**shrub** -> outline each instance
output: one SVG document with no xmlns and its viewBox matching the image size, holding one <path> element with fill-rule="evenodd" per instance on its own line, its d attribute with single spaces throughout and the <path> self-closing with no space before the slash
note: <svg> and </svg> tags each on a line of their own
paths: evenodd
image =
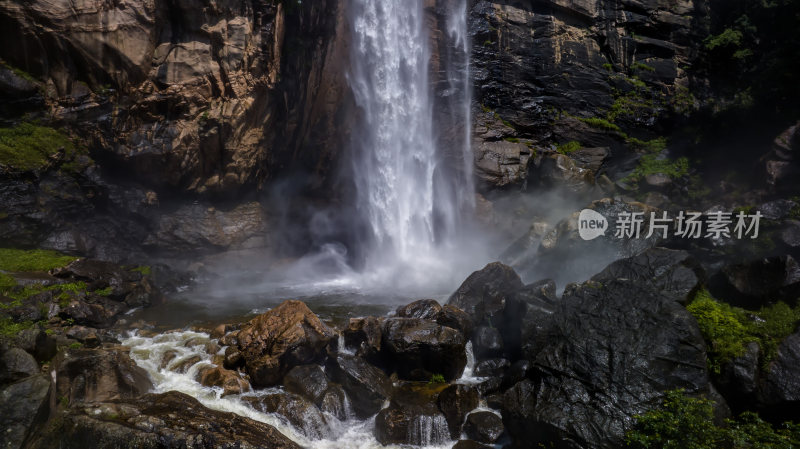
<svg viewBox="0 0 800 449">
<path fill-rule="evenodd" d="M 576 151 L 580 149 L 583 146 L 577 141 L 574 140 L 557 146 L 556 151 L 561 154 L 567 155 Z"/>
<path fill-rule="evenodd" d="M 433 374 L 430 379 L 429 384 L 439 384 L 444 383 L 446 382 L 444 376 L 441 374 Z"/>
</svg>

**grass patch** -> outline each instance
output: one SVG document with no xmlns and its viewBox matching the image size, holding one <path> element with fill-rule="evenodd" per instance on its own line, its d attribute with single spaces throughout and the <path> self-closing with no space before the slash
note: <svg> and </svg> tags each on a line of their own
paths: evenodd
<svg viewBox="0 0 800 449">
<path fill-rule="evenodd" d="M 45 250 L 25 250 L 5 248 L 0 248 L 0 270 L 7 271 L 48 271 L 52 269 L 62 267 L 77 259 L 76 257 L 65 255 L 55 251 Z"/>
<path fill-rule="evenodd" d="M 709 344 L 709 369 L 718 375 L 723 364 L 745 353 L 747 343 L 754 342 L 758 343 L 762 356 L 761 363 L 763 368 L 767 368 L 769 364 L 777 355 L 778 348 L 783 339 L 792 334 L 800 321 L 800 306 L 793 308 L 782 302 L 763 307 L 758 311 L 749 311 L 720 302 L 713 298 L 707 290 L 701 290 L 695 297 L 692 303 L 687 306 L 687 310 L 694 316 L 704 337 Z"/>
<path fill-rule="evenodd" d="M 131 271 L 135 271 L 140 273 L 143 275 L 148 276 L 152 274 L 152 270 L 151 266 L 147 265 L 142 265 L 131 269 Z"/>
<path fill-rule="evenodd" d="M 682 177 L 688 174 L 689 168 L 688 158 L 683 157 L 673 160 L 666 158 L 661 158 L 659 154 L 647 154 L 642 156 L 637 167 L 629 175 L 624 178 L 625 182 L 637 183 L 649 175 L 654 174 L 663 174 L 673 179 Z"/>
<path fill-rule="evenodd" d="M 666 392 L 661 407 L 636 417 L 636 423 L 633 429 L 626 433 L 626 447 L 636 449 L 716 449 L 720 448 L 743 449 L 790 449 L 797 448 L 800 441 L 800 424 L 786 423 L 779 429 L 760 419 L 757 414 L 747 411 L 735 419 L 727 419 L 725 427 L 718 427 L 713 424 L 713 402 L 704 398 L 691 398 L 680 389 Z"/>
<path fill-rule="evenodd" d="M 39 169 L 47 165 L 49 157 L 62 149 L 69 155 L 73 155 L 76 148 L 68 136 L 52 128 L 40 126 L 30 123 L 22 123 L 10 128 L 0 128 L 0 164 L 11 167 L 18 170 L 27 171 Z"/>
<path fill-rule="evenodd" d="M 570 154 L 582 148 L 580 142 L 574 140 L 558 145 L 556 151 L 561 154 L 566 155 Z"/>
<path fill-rule="evenodd" d="M 31 321 L 16 322 L 9 317 L 0 318 L 0 336 L 13 337 L 17 335 L 22 331 L 29 328 L 33 327 L 35 323 Z"/>
<path fill-rule="evenodd" d="M 101 289 L 95 290 L 94 293 L 100 296 L 109 296 L 113 292 L 113 288 L 111 286 Z"/>
<path fill-rule="evenodd" d="M 607 119 L 595 117 L 590 118 L 579 118 L 579 120 L 587 124 L 592 127 L 609 131 L 618 132 L 622 132 L 621 128 Z"/>
<path fill-rule="evenodd" d="M 656 138 L 646 141 L 633 137 L 629 137 L 626 142 L 635 147 L 648 153 L 659 153 L 665 149 L 667 145 L 667 141 L 666 137 L 660 137 Z"/>
</svg>

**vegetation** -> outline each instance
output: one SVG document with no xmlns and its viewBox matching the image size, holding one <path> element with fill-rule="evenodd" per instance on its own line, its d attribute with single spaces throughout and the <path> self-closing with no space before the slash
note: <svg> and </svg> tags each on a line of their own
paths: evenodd
<svg viewBox="0 0 800 449">
<path fill-rule="evenodd" d="M 747 311 L 716 300 L 704 289 L 697 293 L 692 303 L 687 306 L 687 310 L 695 317 L 702 333 L 709 345 L 708 357 L 709 367 L 713 372 L 719 374 L 723 364 L 745 353 L 747 343 L 754 342 L 758 343 L 762 356 L 762 366 L 766 368 L 777 355 L 777 351 L 781 341 L 793 332 L 800 321 L 800 306 L 793 308 L 781 302 L 764 307 L 756 312 Z"/>
<path fill-rule="evenodd" d="M 135 271 L 140 273 L 143 275 L 147 276 L 151 275 L 152 271 L 152 270 L 151 266 L 147 265 L 142 265 L 131 269 L 131 271 Z"/>
<path fill-rule="evenodd" d="M 22 331 L 30 328 L 35 324 L 31 321 L 16 322 L 9 317 L 0 317 L 0 336 L 9 337 L 13 337 L 17 335 Z"/>
<path fill-rule="evenodd" d="M 626 435 L 627 447 L 637 449 L 716 449 L 720 448 L 743 449 L 796 449 L 800 443 L 800 425 L 787 423 L 777 430 L 753 413 L 747 412 L 734 419 L 727 420 L 725 427 L 716 427 L 713 423 L 713 402 L 704 398 L 693 398 L 686 395 L 683 390 L 667 391 L 661 407 L 636 417 L 636 424 Z"/>
<path fill-rule="evenodd" d="M 0 248 L 0 270 L 7 271 L 48 271 L 52 269 L 65 266 L 76 259 L 76 257 L 64 255 L 55 251 L 43 250 L 25 250 L 6 248 Z"/>
<path fill-rule="evenodd" d="M 22 171 L 27 171 L 40 169 L 47 165 L 50 156 L 62 150 L 68 155 L 74 155 L 76 148 L 69 137 L 54 129 L 30 123 L 22 123 L 10 128 L 0 128 L 0 164 Z"/>
<path fill-rule="evenodd" d="M 574 140 L 558 145 L 556 151 L 561 154 L 566 155 L 570 154 L 582 148 L 580 142 Z"/>
<path fill-rule="evenodd" d="M 622 132 L 621 128 L 617 125 L 613 123 L 606 119 L 597 117 L 592 117 L 590 118 L 579 118 L 579 120 L 587 124 L 592 127 L 602 129 L 609 131 Z"/>
<path fill-rule="evenodd" d="M 655 72 L 655 68 L 646 64 L 640 62 L 636 62 L 630 67 L 634 70 L 644 71 L 651 72 Z"/>
<path fill-rule="evenodd" d="M 433 374 L 430 379 L 429 384 L 442 384 L 446 382 L 444 376 L 441 374 Z"/>
<path fill-rule="evenodd" d="M 1 65 L 12 71 L 15 75 L 25 80 L 33 83 L 37 82 L 36 78 L 27 72 L 21 69 L 12 66 L 4 62 L 0 61 L 0 65 Z"/>
<path fill-rule="evenodd" d="M 689 169 L 688 158 L 682 157 L 675 160 L 664 157 L 660 154 L 646 154 L 641 157 L 638 165 L 624 180 L 627 182 L 637 183 L 648 175 L 655 174 L 663 174 L 673 179 L 682 177 L 688 174 Z"/>
</svg>

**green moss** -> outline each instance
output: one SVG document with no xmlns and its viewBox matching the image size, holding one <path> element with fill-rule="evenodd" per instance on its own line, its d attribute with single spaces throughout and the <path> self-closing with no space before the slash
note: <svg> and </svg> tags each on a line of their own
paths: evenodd
<svg viewBox="0 0 800 449">
<path fill-rule="evenodd" d="M 567 155 L 576 151 L 583 147 L 579 142 L 574 140 L 558 145 L 556 151 L 561 154 Z"/>
<path fill-rule="evenodd" d="M 655 72 L 655 68 L 646 64 L 640 62 L 636 62 L 630 67 L 634 70 L 637 70 L 651 72 Z"/>
<path fill-rule="evenodd" d="M 718 427 L 713 424 L 713 403 L 709 399 L 688 397 L 681 389 L 666 392 L 661 407 L 636 417 L 634 428 L 626 432 L 626 447 L 636 449 L 716 449 L 720 448 L 741 449 L 796 449 L 800 441 L 800 426 L 789 422 L 777 429 L 751 412 L 746 412 L 735 419 L 727 419 L 724 427 Z"/>
<path fill-rule="evenodd" d="M 0 336 L 13 337 L 17 335 L 22 331 L 29 328 L 33 327 L 35 323 L 31 321 L 16 322 L 9 317 L 0 318 Z"/>
<path fill-rule="evenodd" d="M 0 248 L 0 270 L 9 271 L 48 271 L 52 269 L 62 267 L 77 259 L 76 257 L 64 255 L 55 251 L 43 250 L 25 250 L 5 248 Z"/>
<path fill-rule="evenodd" d="M 749 311 L 728 305 L 713 298 L 707 290 L 701 290 L 687 309 L 696 319 L 704 337 L 710 346 L 708 353 L 710 369 L 715 373 L 719 373 L 722 365 L 734 358 L 744 354 L 746 343 L 757 342 L 761 351 L 762 367 L 767 368 L 777 355 L 777 351 L 781 342 L 795 330 L 800 320 L 800 305 L 793 308 L 782 302 L 763 307 L 758 311 Z"/>
<path fill-rule="evenodd" d="M 701 290 L 696 296 L 692 303 L 687 306 L 687 310 L 694 316 L 704 337 L 710 344 L 708 351 L 709 368 L 715 373 L 719 374 L 722 364 L 745 353 L 745 344 L 756 340 L 747 334 L 747 329 L 742 323 L 740 312 L 727 304 L 716 301 L 706 290 Z"/>
<path fill-rule="evenodd" d="M 689 166 L 687 158 L 683 157 L 673 160 L 666 158 L 661 158 L 659 154 L 645 154 L 640 158 L 639 163 L 632 173 L 624 178 L 625 182 L 637 183 L 648 175 L 655 174 L 663 174 L 673 179 L 682 177 L 688 174 Z"/>
<path fill-rule="evenodd" d="M 667 141 L 666 137 L 660 137 L 656 138 L 646 141 L 633 137 L 629 137 L 626 142 L 635 147 L 646 152 L 651 153 L 659 153 L 665 149 L 667 145 Z"/>
<path fill-rule="evenodd" d="M 609 131 L 620 132 L 622 131 L 620 127 L 606 119 L 595 117 L 590 118 L 579 118 L 579 120 L 587 124 L 592 127 Z"/>
<path fill-rule="evenodd" d="M 743 36 L 740 31 L 729 28 L 725 28 L 720 34 L 707 37 L 704 42 L 705 46 L 707 50 L 713 50 L 717 48 L 732 46 L 741 46 Z"/>
<path fill-rule="evenodd" d="M 601 66 L 605 69 L 610 72 L 613 71 L 613 65 L 610 63 L 605 63 Z"/>
<path fill-rule="evenodd" d="M 69 155 L 75 154 L 75 146 L 67 136 L 54 129 L 29 123 L 23 123 L 10 128 L 0 128 L 0 164 L 24 171 L 40 169 L 48 163 L 48 158 L 62 149 Z"/>
<path fill-rule="evenodd" d="M 113 292 L 113 288 L 111 286 L 101 289 L 95 290 L 94 293 L 100 296 L 109 296 Z"/>
<path fill-rule="evenodd" d="M 505 137 L 504 140 L 513 143 L 519 143 L 519 138 L 515 137 Z"/>
<path fill-rule="evenodd" d="M 642 113 L 649 114 L 655 109 L 655 105 L 652 100 L 644 98 L 644 96 L 637 91 L 633 91 L 617 97 L 611 107 L 606 116 L 607 120 L 612 122 L 620 117 L 641 115 Z"/>
<path fill-rule="evenodd" d="M 70 350 L 71 349 L 79 349 L 83 347 L 83 344 L 79 342 L 73 342 L 68 346 Z"/>
<path fill-rule="evenodd" d="M 429 384 L 441 384 L 446 382 L 444 376 L 441 374 L 433 374 L 430 379 Z"/>
<path fill-rule="evenodd" d="M 12 71 L 15 75 L 25 80 L 33 83 L 37 82 L 36 78 L 29 73 L 19 68 L 10 65 L 4 62 L 0 62 L 0 64 Z"/>
<path fill-rule="evenodd" d="M 7 274 L 0 272 L 0 293 L 4 292 L 11 289 L 17 285 L 15 278 Z"/>
<path fill-rule="evenodd" d="M 132 269 L 131 270 L 131 271 L 135 271 L 140 273 L 143 275 L 148 276 L 152 274 L 152 270 L 151 266 L 147 265 L 141 265 L 143 266 L 138 266 Z"/>
</svg>

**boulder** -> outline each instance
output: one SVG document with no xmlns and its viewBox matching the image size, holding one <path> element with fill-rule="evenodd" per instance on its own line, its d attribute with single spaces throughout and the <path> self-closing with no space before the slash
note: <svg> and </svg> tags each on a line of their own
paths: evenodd
<svg viewBox="0 0 800 449">
<path fill-rule="evenodd" d="M 779 419 L 783 421 L 797 421 L 800 417 L 800 330 L 785 338 L 779 347 L 777 356 L 765 372 L 759 395 L 759 401 L 766 414 L 774 419 Z"/>
<path fill-rule="evenodd" d="M 705 343 L 694 319 L 675 299 L 674 295 L 663 291 L 648 280 L 611 279 L 600 282 L 594 280 L 568 287 L 558 304 L 547 331 L 546 342 L 533 361 L 531 380 L 522 380 L 505 393 L 503 413 L 504 421 L 514 442 L 519 446 L 528 446 L 540 443 L 566 447 L 611 448 L 623 446 L 624 432 L 633 421 L 632 417 L 658 406 L 663 391 L 682 388 L 689 394 L 709 393 L 709 379 L 706 364 Z"/>
<path fill-rule="evenodd" d="M 578 164 L 568 156 L 560 153 L 552 153 L 543 157 L 540 164 L 537 169 L 533 174 L 538 181 L 545 187 L 562 187 L 575 192 L 586 192 L 591 191 L 595 183 L 594 172 L 590 169 L 584 168 Z"/>
<path fill-rule="evenodd" d="M 0 397 L 0 423 L 0 448 L 21 449 L 34 428 L 39 424 L 47 420 L 49 414 L 50 392 L 51 383 L 47 374 L 36 374 L 0 388 Z"/>
<path fill-rule="evenodd" d="M 474 355 L 475 354 L 476 360 L 484 360 L 489 358 L 502 356 L 504 348 L 502 335 L 499 330 L 493 327 L 483 326 L 479 326 L 474 330 L 472 338 Z"/>
<path fill-rule="evenodd" d="M 381 347 L 381 328 L 384 318 L 368 317 L 351 318 L 347 328 L 342 331 L 344 339 L 345 348 L 355 350 L 357 355 L 367 358 L 371 360 L 376 360 Z"/>
<path fill-rule="evenodd" d="M 130 358 L 127 348 L 119 347 L 91 349 L 85 348 L 67 350 L 60 353 L 54 361 L 56 384 L 56 392 L 59 397 L 67 398 L 71 404 L 82 402 L 97 402 L 135 398 L 144 394 L 153 387 L 152 383 L 146 371 L 135 364 Z"/>
<path fill-rule="evenodd" d="M 511 364 L 508 359 L 502 358 L 485 359 L 475 365 L 475 375 L 481 377 L 499 376 L 502 377 L 506 371 L 510 368 Z"/>
<path fill-rule="evenodd" d="M 235 343 L 242 355 L 245 368 L 254 387 L 266 387 L 278 384 L 292 366 L 321 362 L 325 357 L 327 344 L 336 338 L 336 333 L 318 319 L 303 302 L 290 300 L 242 325 L 241 329 L 224 336 L 222 344 Z"/>
<path fill-rule="evenodd" d="M 727 265 L 709 279 L 708 287 L 710 292 L 717 298 L 723 298 L 725 302 L 752 310 L 756 310 L 767 304 L 783 301 L 795 305 L 800 294 L 800 266 L 792 256 L 784 256 L 759 259 L 742 264 Z"/>
<path fill-rule="evenodd" d="M 374 435 L 381 444 L 409 444 L 426 446 L 440 444 L 450 439 L 450 434 L 445 417 L 436 405 L 436 397 L 445 385 L 438 386 L 406 384 L 398 388 L 389 406 L 379 412 L 375 419 Z"/>
<path fill-rule="evenodd" d="M 351 402 L 355 414 L 360 418 L 366 418 L 378 412 L 383 406 L 384 402 L 391 397 L 393 388 L 392 383 L 383 371 L 367 362 L 363 358 L 341 353 L 334 358 L 330 358 L 326 365 L 326 371 L 332 380 L 342 386 Z"/>
<path fill-rule="evenodd" d="M 743 410 L 750 406 L 756 398 L 757 389 L 759 385 L 760 369 L 759 363 L 760 357 L 760 348 L 757 342 L 749 342 L 746 346 L 746 350 L 744 354 L 722 365 L 719 376 L 716 377 L 716 382 L 721 392 L 726 398 L 729 404 L 736 409 Z"/>
<path fill-rule="evenodd" d="M 466 339 L 458 330 L 440 325 L 435 322 L 416 318 L 389 318 L 382 325 L 382 344 L 381 353 L 385 361 L 396 371 L 400 378 L 408 380 L 430 380 L 433 375 L 440 374 L 448 381 L 458 378 L 466 365 L 466 354 L 465 349 Z"/>
<path fill-rule="evenodd" d="M 396 311 L 396 316 L 406 318 L 417 318 L 429 320 L 435 320 L 442 311 L 442 306 L 436 301 L 432 299 L 422 299 L 400 307 Z"/>
<path fill-rule="evenodd" d="M 461 433 L 461 427 L 467 414 L 478 406 L 479 402 L 479 395 L 477 389 L 473 386 L 461 384 L 454 384 L 449 386 L 440 392 L 437 399 L 438 407 L 446 418 L 451 438 L 456 439 Z"/>
<path fill-rule="evenodd" d="M 17 347 L 8 347 L 4 348 L 0 347 L 0 385 L 13 382 L 40 373 L 41 369 L 35 359 L 27 352 Z"/>
<path fill-rule="evenodd" d="M 38 362 L 43 362 L 51 360 L 57 354 L 56 340 L 42 329 L 38 327 L 22 330 L 17 336 L 15 340 L 16 345 L 33 355 Z"/>
<path fill-rule="evenodd" d="M 305 436 L 312 439 L 321 439 L 329 435 L 330 429 L 327 418 L 314 404 L 302 397 L 291 393 L 276 393 L 260 396 L 243 398 L 243 400 L 257 410 L 267 413 L 274 413 L 282 417 Z"/>
<path fill-rule="evenodd" d="M 317 365 L 305 365 L 292 368 L 284 377 L 283 384 L 287 391 L 297 394 L 319 405 L 323 398 L 323 394 L 328 390 L 329 382 L 321 366 Z"/>
<path fill-rule="evenodd" d="M 225 369 L 221 367 L 208 365 L 200 368 L 194 378 L 204 386 L 222 388 L 222 397 L 232 394 L 240 394 L 250 390 L 249 382 L 240 375 L 239 372 Z"/>
<path fill-rule="evenodd" d="M 474 323 L 485 325 L 495 318 L 501 318 L 507 301 L 520 289 L 525 286 L 513 268 L 498 262 L 487 264 L 482 270 L 473 272 L 449 298 L 448 303 L 466 312 Z"/>
<path fill-rule="evenodd" d="M 100 449 L 114 449 L 124 447 L 135 447 L 141 449 L 180 449 L 188 447 L 274 449 L 300 449 L 300 447 L 269 425 L 232 413 L 208 409 L 195 399 L 183 393 L 172 391 L 162 394 L 147 394 L 140 398 L 123 401 L 100 403 L 74 409 L 62 415 L 35 437 L 29 446 L 34 449 L 45 449 L 55 447 L 66 449 L 81 449 L 89 447 Z"/>
<path fill-rule="evenodd" d="M 504 431 L 504 427 L 501 417 L 492 412 L 484 411 L 470 413 L 467 417 L 464 426 L 464 431 L 467 436 L 473 440 L 478 442 L 492 444 L 498 440 Z"/>
<path fill-rule="evenodd" d="M 436 322 L 441 325 L 453 328 L 459 331 L 464 335 L 471 335 L 474 324 L 470 316 L 458 307 L 451 304 L 445 304 L 436 319 Z"/>
<path fill-rule="evenodd" d="M 347 420 L 353 418 L 353 411 L 346 393 L 342 387 L 332 383 L 323 393 L 320 398 L 318 404 L 321 411 L 329 414 L 341 421 Z"/>
</svg>

